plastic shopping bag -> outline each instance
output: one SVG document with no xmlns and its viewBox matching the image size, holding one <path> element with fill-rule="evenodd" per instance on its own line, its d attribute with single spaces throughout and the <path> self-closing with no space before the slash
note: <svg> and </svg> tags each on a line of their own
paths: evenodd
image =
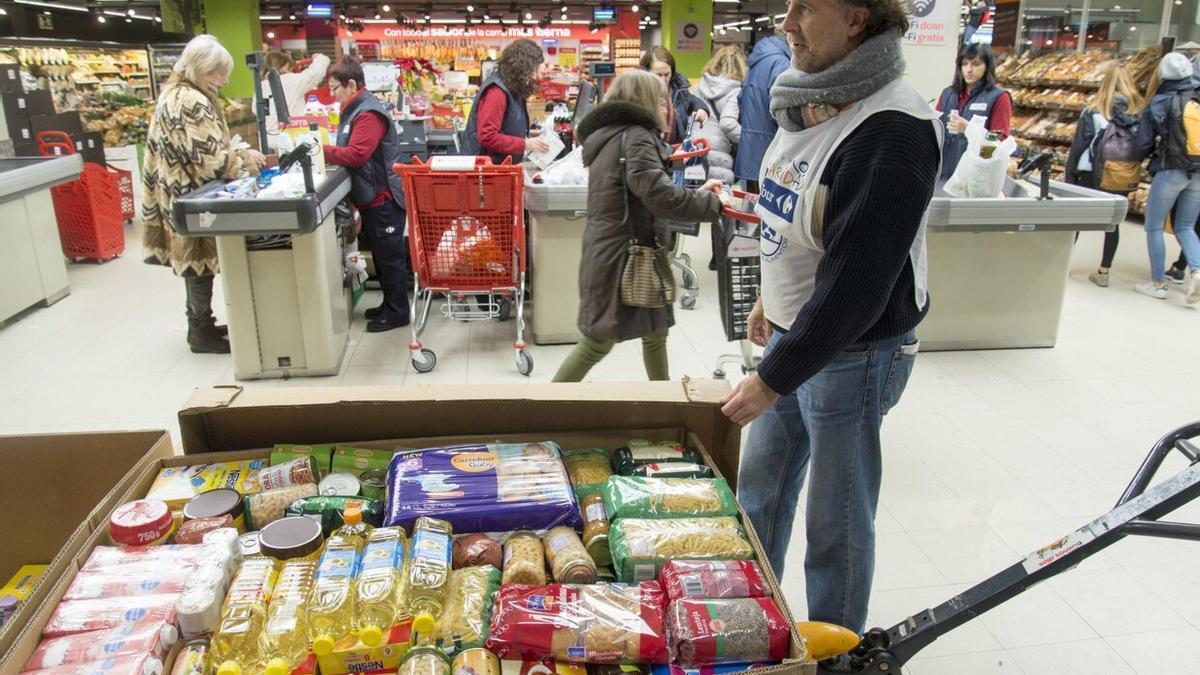
<svg viewBox="0 0 1200 675">
<path fill-rule="evenodd" d="M 507 268 L 507 258 L 500 246 L 494 239 L 488 227 L 472 217 L 466 216 L 454 220 L 443 234 L 431 262 L 431 271 L 435 277 L 475 277 L 489 275 L 504 274 Z"/>
<path fill-rule="evenodd" d="M 981 118 L 972 118 L 964 133 L 968 142 L 968 146 L 955 172 L 946 184 L 944 190 L 951 196 L 963 198 L 993 198 L 1001 196 L 1009 163 L 1009 159 L 1016 149 L 1016 139 L 1010 136 L 994 148 L 989 158 L 981 154 L 987 133 Z"/>
<path fill-rule="evenodd" d="M 541 174 L 542 182 L 547 185 L 587 185 L 588 179 L 588 169 L 583 165 L 582 156 L 583 147 L 579 146 L 566 155 L 547 166 Z"/>
</svg>

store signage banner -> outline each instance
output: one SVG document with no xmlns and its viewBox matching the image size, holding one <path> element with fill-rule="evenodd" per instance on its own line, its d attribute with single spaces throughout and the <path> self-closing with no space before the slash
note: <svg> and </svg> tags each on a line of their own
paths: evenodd
<svg viewBox="0 0 1200 675">
<path fill-rule="evenodd" d="M 534 39 L 559 38 L 580 39 L 586 37 L 595 37 L 586 26 L 570 26 L 541 28 L 535 27 L 503 26 L 443 26 L 415 27 L 387 26 L 376 24 L 368 24 L 363 32 L 352 33 L 355 40 L 372 39 L 401 39 L 435 40 L 447 38 L 526 38 Z"/>
<path fill-rule="evenodd" d="M 996 0 L 994 10 L 992 44 L 993 49 L 1013 48 L 1016 44 L 1017 33 L 1016 32 L 1021 6 L 1020 0 Z"/>
<path fill-rule="evenodd" d="M 707 52 L 706 38 L 708 29 L 706 23 L 693 21 L 682 21 L 677 23 L 676 27 L 674 52 L 678 53 L 697 52 Z"/>
<path fill-rule="evenodd" d="M 959 20 L 960 0 L 907 0 L 907 6 L 910 23 L 910 31 L 901 39 L 904 45 L 946 45 L 950 37 L 950 23 Z"/>
</svg>

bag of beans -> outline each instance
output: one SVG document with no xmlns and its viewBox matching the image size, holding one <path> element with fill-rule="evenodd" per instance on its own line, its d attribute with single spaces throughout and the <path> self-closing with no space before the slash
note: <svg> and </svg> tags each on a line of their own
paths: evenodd
<svg viewBox="0 0 1200 675">
<path fill-rule="evenodd" d="M 715 600 L 683 599 L 673 602 L 668 612 L 667 629 L 671 637 L 672 662 L 689 669 L 712 665 L 783 660 L 789 654 L 790 640 L 790 628 L 782 612 L 771 597 Z"/>
</svg>

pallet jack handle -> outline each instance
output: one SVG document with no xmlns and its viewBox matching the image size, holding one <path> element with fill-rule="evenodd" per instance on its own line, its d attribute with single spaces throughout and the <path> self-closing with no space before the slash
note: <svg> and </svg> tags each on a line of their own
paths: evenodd
<svg viewBox="0 0 1200 675">
<path fill-rule="evenodd" d="M 889 629 L 871 628 L 841 663 L 819 666 L 818 673 L 864 673 L 898 675 L 904 664 L 943 634 L 992 609 L 1039 583 L 1069 569 L 1128 535 L 1138 535 L 1200 541 L 1200 524 L 1159 521 L 1163 517 L 1200 496 L 1200 448 L 1195 441 L 1200 435 L 1200 420 L 1180 427 L 1163 436 L 1152 448 L 1127 488 L 1111 511 L 938 606 L 911 616 Z M 1189 467 L 1150 488 L 1151 482 L 1167 457 L 1176 450 L 1188 460 Z"/>
</svg>

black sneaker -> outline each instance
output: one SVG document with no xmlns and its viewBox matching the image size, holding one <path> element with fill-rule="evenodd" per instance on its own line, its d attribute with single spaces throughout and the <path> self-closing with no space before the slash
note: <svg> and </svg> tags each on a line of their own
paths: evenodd
<svg viewBox="0 0 1200 675">
<path fill-rule="evenodd" d="M 365 310 L 364 315 L 366 319 L 371 320 L 378 318 L 383 312 L 384 307 L 381 303 L 381 305 Z"/>
<path fill-rule="evenodd" d="M 389 315 L 381 315 L 368 322 L 366 329 L 367 332 L 374 333 L 384 332 L 407 326 L 411 323 L 409 317 L 397 317 Z"/>
<path fill-rule="evenodd" d="M 1187 275 L 1187 271 L 1186 266 L 1182 268 L 1173 266 L 1166 270 L 1165 277 L 1173 283 L 1181 285 L 1185 282 Z"/>
</svg>

